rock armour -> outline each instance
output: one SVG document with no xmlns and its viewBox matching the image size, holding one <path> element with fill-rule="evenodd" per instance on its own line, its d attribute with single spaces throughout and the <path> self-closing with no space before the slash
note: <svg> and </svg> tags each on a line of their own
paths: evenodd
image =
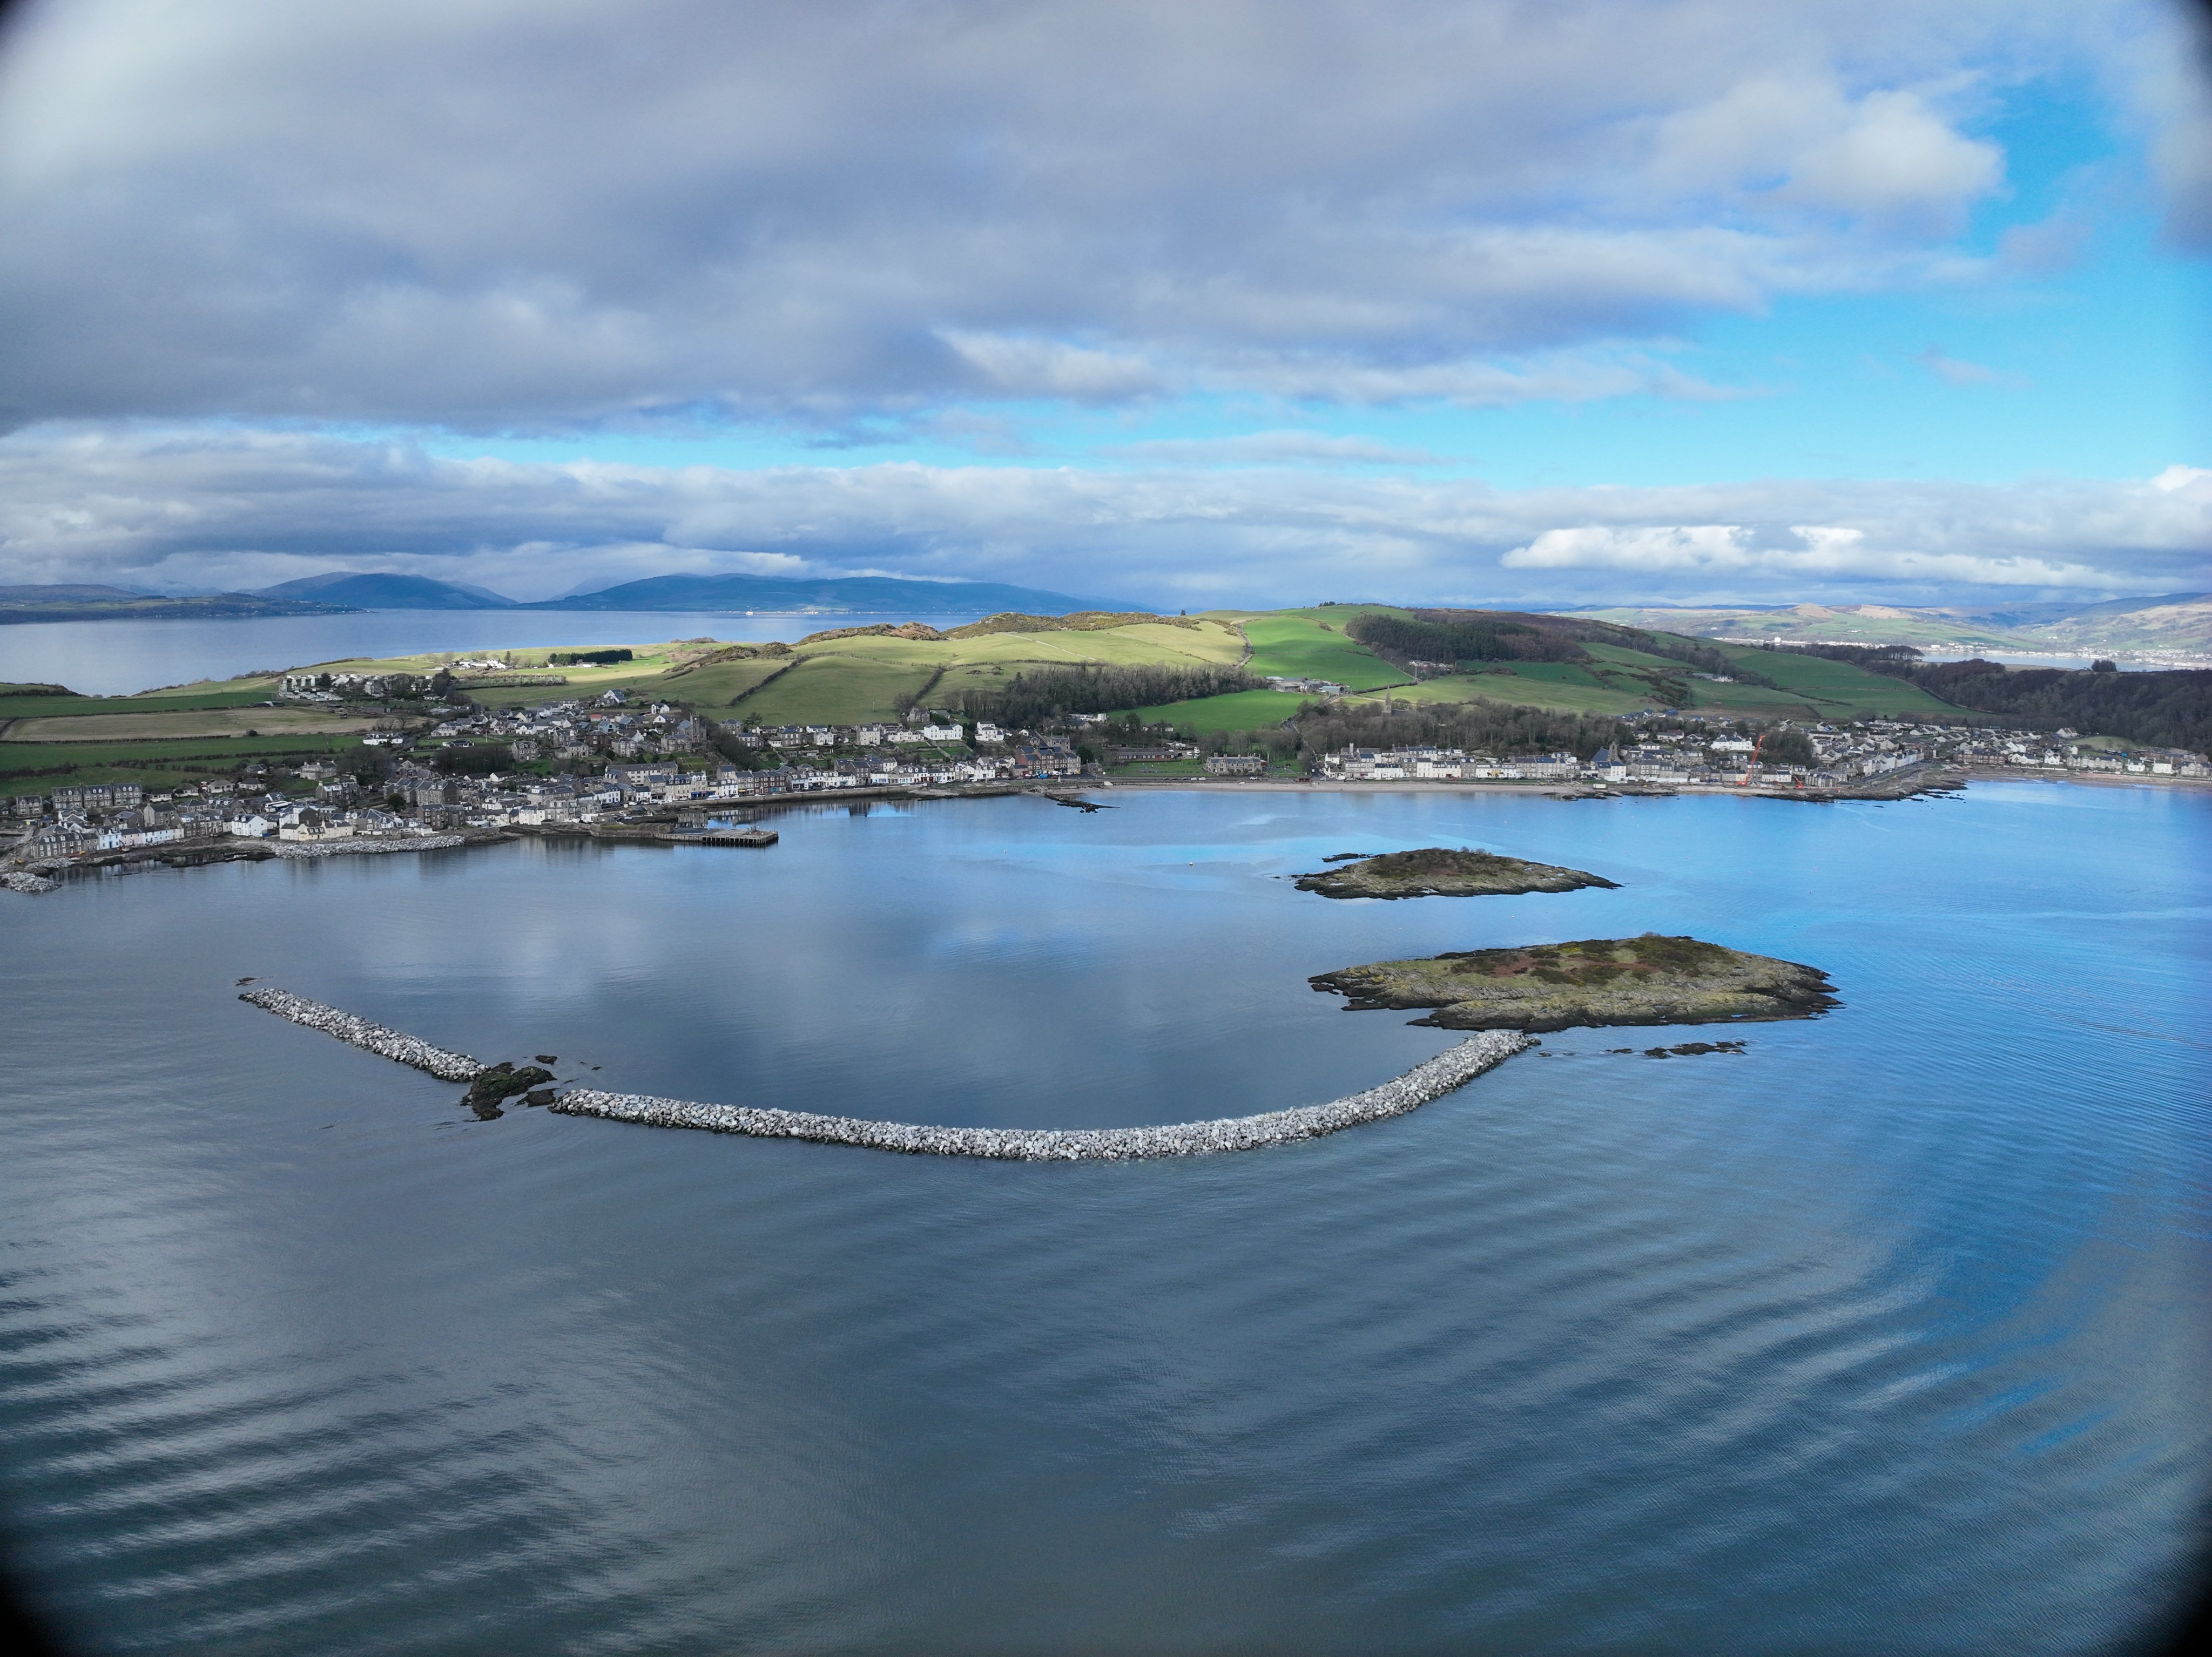
<svg viewBox="0 0 2212 1657">
<path fill-rule="evenodd" d="M 1489 1031 L 1470 1038 L 1389 1082 L 1337 1101 L 1251 1116 L 1171 1125 L 1090 1130 L 1000 1129 L 907 1124 L 587 1090 L 572 1091 L 550 1107 L 556 1114 L 592 1116 L 647 1125 L 848 1144 L 906 1153 L 1029 1161 L 1125 1160 L 1212 1154 L 1296 1143 L 1409 1112 L 1444 1095 L 1536 1042 L 1518 1032 Z"/>
<path fill-rule="evenodd" d="M 337 856 L 438 850 L 459 847 L 466 843 L 466 837 L 459 835 L 440 835 L 390 839 L 348 839 L 333 841 L 274 841 L 268 844 L 277 858 L 290 859 L 319 859 Z"/>
<path fill-rule="evenodd" d="M 365 1050 L 426 1071 L 443 1081 L 470 1082 L 486 1066 L 472 1058 L 439 1048 L 395 1030 L 278 989 L 270 988 L 242 992 L 239 998 L 309 1029 L 315 1029 Z"/>
</svg>

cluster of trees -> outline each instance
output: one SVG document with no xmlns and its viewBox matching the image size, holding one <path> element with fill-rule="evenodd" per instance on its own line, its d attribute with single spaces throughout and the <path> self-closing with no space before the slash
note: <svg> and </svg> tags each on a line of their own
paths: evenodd
<svg viewBox="0 0 2212 1657">
<path fill-rule="evenodd" d="M 1921 665 L 1909 675 L 1915 683 L 1943 701 L 1986 717 L 1989 723 L 2048 731 L 2061 726 L 2202 753 L 2212 746 L 2212 670 L 2178 670 L 2135 673 L 2051 669 L 2009 669 L 1997 663 L 1976 659 Z"/>
<path fill-rule="evenodd" d="M 2212 671 L 2186 669 L 2121 674 L 2109 659 L 2094 661 L 2087 671 L 2009 667 L 1982 659 L 1930 664 L 1917 647 L 1903 645 L 1873 646 L 1808 644 L 1780 646 L 1904 679 L 1956 707 L 1984 717 L 1975 721 L 2008 728 L 2049 731 L 2063 726 L 2154 745 L 2204 751 L 2212 745 Z"/>
<path fill-rule="evenodd" d="M 1389 707 L 1334 705 L 1304 714 L 1297 726 L 1305 748 L 1316 756 L 1350 745 L 1380 749 L 1428 745 L 1503 755 L 1569 751 L 1587 761 L 1601 749 L 1632 738 L 1632 731 L 1618 720 L 1602 716 L 1560 713 L 1477 699 L 1468 702 L 1401 704 Z"/>
<path fill-rule="evenodd" d="M 632 649 L 624 647 L 552 652 L 548 659 L 550 665 L 610 665 L 634 659 Z"/>
<path fill-rule="evenodd" d="M 474 744 L 467 747 L 441 748 L 431 760 L 433 769 L 448 775 L 485 776 L 495 772 L 507 772 L 514 769 L 515 762 L 512 749 L 504 744 Z"/>
<path fill-rule="evenodd" d="M 1384 614 L 1357 616 L 1345 628 L 1348 636 L 1394 663 L 1429 662 L 1569 661 L 1582 659 L 1585 652 L 1571 640 L 1514 613 L 1462 610 L 1416 610 L 1411 619 Z"/>
<path fill-rule="evenodd" d="M 1075 713 L 1105 713 L 1263 688 L 1265 683 L 1240 668 L 1202 665 L 1079 666 L 1030 668 L 999 684 L 963 686 L 951 699 L 965 719 L 988 720 L 1013 728 L 1041 729 L 1054 720 Z"/>
<path fill-rule="evenodd" d="M 1386 615 L 1361 615 L 1346 626 L 1347 635 L 1400 665 L 1414 661 L 1464 664 L 1518 661 L 1588 662 L 1587 643 L 1607 644 L 1677 661 L 1698 671 L 1771 687 L 1771 682 L 1710 646 L 1687 638 L 1579 617 L 1480 610 L 1419 610 L 1410 619 Z M 1675 682 L 1663 682 L 1654 688 L 1678 702 L 1687 701 L 1686 688 Z"/>
</svg>

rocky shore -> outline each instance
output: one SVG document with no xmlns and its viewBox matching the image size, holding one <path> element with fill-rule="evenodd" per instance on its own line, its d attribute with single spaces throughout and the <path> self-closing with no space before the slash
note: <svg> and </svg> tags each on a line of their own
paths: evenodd
<svg viewBox="0 0 2212 1657">
<path fill-rule="evenodd" d="M 274 987 L 243 992 L 239 999 L 369 1052 L 425 1071 L 444 1081 L 473 1082 L 487 1067 L 477 1059 L 434 1047 L 399 1032 Z"/>
<path fill-rule="evenodd" d="M 1310 980 L 1315 990 L 1347 996 L 1349 1010 L 1436 1009 L 1429 1017 L 1411 1022 L 1444 1029 L 1555 1031 L 1571 1028 L 1768 1021 L 1817 1017 L 1839 1004 L 1825 973 L 1813 967 L 1730 950 L 1692 938 L 1646 936 L 1468 951 L 1342 968 Z"/>
<path fill-rule="evenodd" d="M 1297 877 L 1296 887 L 1333 898 L 1399 898 L 1568 892 L 1586 888 L 1617 889 L 1618 883 L 1579 870 L 1547 865 L 1474 849 L 1431 847 L 1348 860 L 1339 859 L 1344 866 Z"/>
<path fill-rule="evenodd" d="M 1327 1103 L 1245 1117 L 1152 1126 L 1087 1130 L 996 1129 L 894 1123 L 768 1108 L 714 1104 L 579 1089 L 552 1105 L 552 1112 L 650 1125 L 852 1145 L 905 1153 L 1026 1161 L 1127 1161 L 1220 1153 L 1296 1143 L 1401 1114 L 1434 1101 L 1535 1042 L 1523 1035 L 1495 1031 L 1470 1038 L 1388 1083 Z"/>
</svg>

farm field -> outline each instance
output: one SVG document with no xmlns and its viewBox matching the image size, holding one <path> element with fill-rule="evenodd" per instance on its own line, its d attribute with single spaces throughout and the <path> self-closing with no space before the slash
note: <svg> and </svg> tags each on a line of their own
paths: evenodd
<svg viewBox="0 0 2212 1657">
<path fill-rule="evenodd" d="M 86 743 L 125 740 L 191 739 L 247 735 L 333 734 L 372 730 L 381 721 L 380 716 L 337 714 L 313 708 L 255 707 L 169 712 L 122 712 L 16 719 L 0 729 L 0 740 L 9 744 Z"/>
<path fill-rule="evenodd" d="M 1961 713 L 1909 682 L 1869 672 L 1848 663 L 1783 652 L 1716 643 L 1713 647 L 1731 659 L 1806 698 L 1826 717 L 1863 718 L 1926 716 L 1957 719 Z M 1698 689 L 1727 690 L 1733 687 L 1701 685 Z M 1734 687 L 1754 691 L 1758 687 Z"/>
<path fill-rule="evenodd" d="M 274 678 L 260 677 L 210 683 L 204 686 L 175 687 L 126 696 L 101 697 L 76 695 L 24 695 L 9 686 L 0 685 L 0 720 L 24 718 L 130 715 L 249 707 L 267 701 L 274 691 Z"/>
<path fill-rule="evenodd" d="M 1360 614 L 1384 612 L 1383 606 L 1332 606 L 1319 610 L 1269 612 L 1226 612 L 1238 616 L 1253 652 L 1247 669 L 1255 675 L 1320 678 L 1346 685 L 1349 690 L 1364 690 L 1405 682 L 1407 675 L 1342 633 L 1342 628 Z"/>
<path fill-rule="evenodd" d="M 1258 730 L 1279 725 L 1314 699 L 1291 693 L 1255 690 L 1182 701 L 1137 710 L 1138 716 L 1147 723 L 1167 721 L 1182 729 L 1206 734 Z"/>
<path fill-rule="evenodd" d="M 197 777 L 227 774 L 250 760 L 344 756 L 361 748 L 358 736 L 334 735 L 319 737 L 269 736 L 249 738 L 78 744 L 16 743 L 0 740 L 0 797 L 45 792 L 66 783 L 131 780 L 152 787 Z"/>
</svg>

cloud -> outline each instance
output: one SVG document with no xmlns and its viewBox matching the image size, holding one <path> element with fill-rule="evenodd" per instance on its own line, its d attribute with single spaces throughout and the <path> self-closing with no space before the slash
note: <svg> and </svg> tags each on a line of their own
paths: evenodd
<svg viewBox="0 0 2212 1657">
<path fill-rule="evenodd" d="M 391 422 L 530 431 L 705 412 L 842 426 L 980 399 L 1112 402 L 1205 389 L 1352 401 L 1715 395 L 1632 354 L 1715 312 L 1755 313 L 1784 295 L 1984 281 L 1997 268 L 1954 244 L 1966 214 L 2002 186 L 2002 156 L 1972 130 L 1991 80 L 2016 81 L 2100 52 L 2179 195 L 2196 191 L 2197 94 L 2152 66 L 2177 27 L 2151 0 L 1598 1 L 1552 7 L 1492 0 L 1131 0 L 1078 7 L 1034 0 L 338 0 L 308 7 L 276 0 L 46 0 L 13 33 L 0 76 L 0 422 L 152 416 Z"/>
<path fill-rule="evenodd" d="M 1175 464 L 1217 465 L 1273 465 L 1352 464 L 1430 465 L 1442 464 L 1442 458 L 1422 449 L 1389 445 L 1370 438 L 1291 429 L 1200 439 L 1154 440 L 1115 446 L 1107 452 L 1115 458 Z"/>
<path fill-rule="evenodd" d="M 1792 525 L 1788 531 L 1796 546 L 1760 545 L 1756 531 L 1741 525 L 1704 525 L 1615 528 L 1600 525 L 1546 531 L 1528 545 L 1509 551 L 1500 561 L 1505 568 L 1613 569 L 1652 574 L 1801 579 L 1825 583 L 1836 579 L 1977 586 L 2097 589 L 2111 583 L 2112 573 L 2090 563 L 2013 554 L 1933 550 L 1870 543 L 1863 529 L 1838 525 Z"/>
<path fill-rule="evenodd" d="M 441 574 L 531 598 L 598 582 L 677 571 L 888 572 L 931 578 L 1005 580 L 1065 591 L 1119 590 L 1182 604 L 1272 604 L 1359 597 L 1467 603 L 1723 597 L 1948 602 L 1993 589 L 2132 594 L 2212 587 L 2212 470 L 2178 465 L 2146 482 L 2041 479 L 2006 486 L 1895 480 L 1771 480 L 1692 486 L 1496 489 L 1477 480 L 1306 467 L 1083 469 L 898 464 L 735 469 L 440 458 L 401 444 L 351 443 L 295 432 L 47 428 L 0 439 L 0 582 L 109 580 L 174 589 L 256 586 L 338 567 Z"/>
<path fill-rule="evenodd" d="M 2026 377 L 1947 355 L 1938 345 L 1929 344 L 1913 359 L 1934 376 L 1952 385 L 1960 387 L 1985 386 L 2026 390 L 2031 383 Z"/>
</svg>

